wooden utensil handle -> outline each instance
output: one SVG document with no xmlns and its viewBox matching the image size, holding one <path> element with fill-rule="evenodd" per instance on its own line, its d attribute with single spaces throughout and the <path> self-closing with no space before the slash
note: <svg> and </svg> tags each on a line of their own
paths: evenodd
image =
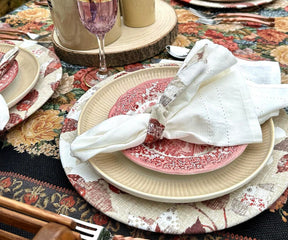
<svg viewBox="0 0 288 240">
<path fill-rule="evenodd" d="M 48 223 L 46 222 L 17 212 L 4 208 L 0 207 L 0 222 L 1 222 L 5 224 L 10 225 L 35 234 L 44 226 Z"/>
<path fill-rule="evenodd" d="M 77 240 L 81 238 L 76 238 L 73 233 L 68 227 L 54 223 L 47 223 L 44 227 L 40 229 L 38 233 L 34 236 L 33 240 Z"/>
<path fill-rule="evenodd" d="M 66 226 L 73 230 L 74 230 L 76 226 L 76 222 L 71 219 L 67 218 L 55 213 L 42 209 L 14 200 L 1 196 L 0 197 L 0 206 L 29 215 L 30 216 L 49 222 L 53 222 L 61 224 Z"/>
<path fill-rule="evenodd" d="M 24 35 L 28 34 L 24 31 L 18 29 L 10 28 L 1 28 L 0 26 L 0 31 L 1 33 L 5 33 L 10 34 L 8 33 L 13 34 L 20 34 Z"/>
<path fill-rule="evenodd" d="M 225 23 L 238 22 L 246 23 L 248 22 L 252 22 L 264 25 L 273 27 L 275 25 L 274 22 L 269 22 L 263 21 L 259 19 L 250 18 L 246 17 L 237 17 L 233 18 L 231 17 L 229 18 L 215 18 L 215 20 L 220 20 L 221 23 Z"/>
<path fill-rule="evenodd" d="M 37 0 L 34 2 L 36 5 L 47 6 L 48 6 L 48 4 L 47 0 Z"/>
<path fill-rule="evenodd" d="M 9 232 L 5 231 L 1 229 L 0 230 L 0 239 L 3 240 L 30 240 L 26 238 L 25 238 Z"/>
<path fill-rule="evenodd" d="M 13 35 L 5 34 L 0 34 L 0 39 L 3 40 L 21 40 L 19 41 L 23 40 L 21 37 Z"/>
<path fill-rule="evenodd" d="M 217 18 L 222 17 L 245 17 L 258 19 L 266 21 L 273 22 L 275 21 L 275 18 L 271 17 L 268 17 L 256 14 L 248 13 L 220 13 L 216 15 Z"/>
<path fill-rule="evenodd" d="M 46 229 L 48 222 L 44 221 L 25 215 L 21 213 L 17 212 L 1 207 L 0 208 L 0 222 L 5 224 L 8 225 L 16 227 L 23 230 L 34 234 L 38 234 L 42 229 Z M 54 223 L 55 226 L 58 226 L 59 229 L 65 230 L 65 235 L 73 236 L 73 239 L 78 240 L 82 239 L 81 238 L 80 234 L 77 232 L 72 231 L 71 229 L 66 226 L 57 224 L 58 223 Z M 10 239 L 15 240 L 26 240 L 26 238 L 21 238 L 20 236 L 16 235 L 19 238 L 9 238 L 14 236 L 15 235 L 8 232 L 3 231 L 1 232 L 0 233 L 0 238 L 1 240 L 5 239 L 10 240 Z M 66 229 L 70 229 L 71 233 L 68 233 Z M 1 234 L 2 234 L 6 237 L 1 238 Z M 39 239 L 39 237 L 35 239 Z M 48 223 L 51 224 L 53 223 Z"/>
</svg>

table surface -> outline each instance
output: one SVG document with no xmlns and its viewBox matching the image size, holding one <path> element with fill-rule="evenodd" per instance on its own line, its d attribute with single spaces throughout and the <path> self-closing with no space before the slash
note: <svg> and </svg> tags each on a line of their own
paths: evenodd
<svg viewBox="0 0 288 240">
<path fill-rule="evenodd" d="M 246 222 L 230 228 L 206 234 L 205 228 L 192 223 L 197 233 L 178 236 L 155 233 L 133 228 L 108 217 L 91 206 L 80 196 L 68 180 L 61 163 L 59 155 L 59 138 L 64 120 L 72 106 L 88 90 L 81 77 L 91 70 L 90 68 L 78 66 L 61 61 L 63 74 L 60 84 L 50 99 L 34 114 L 1 136 L 0 149 L 0 194 L 7 197 L 55 212 L 64 214 L 105 226 L 114 234 L 152 239 L 191 239 L 195 240 L 206 239 L 260 239 L 285 239 L 288 235 L 287 217 L 288 219 L 287 189 L 278 200 L 262 213 Z M 280 62 L 282 77 L 282 83 L 288 83 L 288 0 L 276 0 L 272 3 L 240 10 L 254 12 L 262 15 L 275 17 L 275 27 L 267 27 L 253 24 L 245 25 L 238 24 L 214 25 L 205 25 L 196 23 L 197 18 L 188 11 L 189 6 L 202 10 L 208 10 L 203 7 L 194 6 L 183 1 L 171 0 L 165 0 L 175 9 L 178 19 L 178 35 L 174 45 L 192 48 L 196 41 L 204 38 L 209 39 L 228 48 L 235 56 L 246 59 L 255 60 L 268 60 Z M 54 30 L 48 7 L 36 5 L 31 1 L 1 18 L 2 24 L 8 24 L 15 28 L 37 32 Z M 171 59 L 165 50 L 157 56 L 138 63 L 112 68 L 111 72 L 116 73 L 124 70 L 133 71 L 140 69 L 145 65 L 157 62 L 161 59 Z M 210 9 L 208 11 L 217 12 L 235 11 L 232 9 Z M 53 45 L 47 41 L 46 47 L 53 51 Z M 41 116 L 42 124 L 37 124 Z M 287 164 L 284 171 L 288 170 Z"/>
</svg>

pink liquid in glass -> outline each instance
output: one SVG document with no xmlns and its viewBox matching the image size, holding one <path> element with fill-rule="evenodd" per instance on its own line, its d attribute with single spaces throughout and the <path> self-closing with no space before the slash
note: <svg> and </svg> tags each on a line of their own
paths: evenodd
<svg viewBox="0 0 288 240">
<path fill-rule="evenodd" d="M 117 14 L 118 6 L 117 0 L 88 0 L 88 2 L 80 1 L 82 0 L 77 0 L 78 7 L 80 16 L 80 19 L 83 25 L 92 33 L 99 36 L 100 35 L 104 35 L 109 31 L 110 31 L 115 23 Z"/>
</svg>

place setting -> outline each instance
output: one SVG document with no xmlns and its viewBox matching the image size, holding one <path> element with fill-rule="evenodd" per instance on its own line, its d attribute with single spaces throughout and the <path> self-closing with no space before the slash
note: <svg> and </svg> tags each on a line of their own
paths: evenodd
<svg viewBox="0 0 288 240">
<path fill-rule="evenodd" d="M 48 49 L 38 44 L 34 41 L 25 40 L 25 41 L 0 40 L 0 52 L 2 55 L 8 52 L 9 50 L 18 49 L 18 52 L 14 62 L 0 79 L 0 85 L 2 82 L 0 93 L 3 98 L 3 107 L 9 109 L 9 113 L 5 114 L 4 122 L 1 131 L 6 131 L 15 126 L 27 118 L 40 108 L 52 95 L 56 89 L 62 77 L 62 67 L 58 57 Z"/>
<path fill-rule="evenodd" d="M 108 216 L 134 227 L 156 232 L 160 231 L 171 234 L 184 234 L 199 218 L 202 225 L 212 226 L 204 230 L 208 232 L 227 228 L 248 220 L 262 212 L 278 198 L 288 186 L 284 180 L 288 173 L 278 171 L 281 158 L 286 152 L 273 150 L 275 144 L 281 142 L 287 135 L 277 116 L 280 110 L 287 102 L 287 98 L 274 98 L 279 93 L 285 91 L 285 87 L 280 86 L 280 72 L 278 64 L 273 62 L 253 62 L 237 59 L 225 48 L 206 40 L 197 41 L 183 63 L 168 63 L 152 64 L 134 72 L 122 72 L 115 74 L 100 82 L 86 92 L 72 108 L 65 121 L 60 138 L 60 157 L 65 172 L 69 180 L 81 196 L 93 206 Z M 222 207 L 210 208 L 211 202 Z M 224 129 L 217 123 L 225 120 Z M 264 96 L 269 96 L 269 105 Z M 143 219 L 150 219 L 149 224 Z M 220 59 L 227 59 L 225 63 Z"/>
<path fill-rule="evenodd" d="M 261 61 L 255 62 L 238 59 L 225 47 L 204 39 L 196 42 L 193 48 L 185 53 L 184 61 L 144 65 L 143 69 L 130 72 L 109 73 L 105 59 L 104 44 L 100 44 L 99 69 L 92 82 L 91 87 L 75 104 L 67 115 L 60 135 L 59 148 L 61 162 L 66 175 L 77 192 L 91 205 L 108 216 L 127 225 L 149 231 L 176 234 L 188 233 L 194 224 L 200 223 L 209 232 L 220 230 L 242 223 L 264 211 L 280 196 L 287 187 L 287 172 L 279 170 L 286 152 L 275 150 L 274 146 L 284 140 L 287 135 L 286 129 L 281 119 L 284 115 L 281 109 L 288 105 L 287 87 L 282 85 L 279 64 L 275 62 Z M 78 9 L 82 24 L 100 40 L 112 28 L 113 23 L 100 33 L 101 24 L 89 22 L 91 11 L 96 9 L 94 4 L 78 1 Z M 107 21 L 116 23 L 116 15 L 111 13 Z M 109 8 L 114 9 L 111 2 Z"/>
<path fill-rule="evenodd" d="M 152 0 L 64 1 L 46 0 L 26 3 L 16 10 L 2 17 L 4 26 L 21 30 L 11 39 L 6 32 L 0 42 L 0 131 L 2 136 L 1 171 L 4 198 L 17 200 L 25 205 L 34 205 L 39 218 L 49 222 L 50 215 L 36 209 L 46 210 L 75 220 L 76 227 L 71 238 L 91 238 L 103 233 L 101 229 L 108 230 L 110 238 L 160 239 L 165 238 L 259 238 L 284 235 L 287 217 L 288 135 L 287 59 L 283 59 L 287 37 L 284 26 L 280 26 L 278 16 L 285 16 L 283 2 L 269 0 L 186 0 L 172 1 Z M 41 34 L 42 30 L 51 32 L 48 49 L 29 33 Z M 240 13 L 255 19 L 254 24 L 247 22 L 234 22 L 234 18 L 241 19 Z M 78 228 L 80 223 L 84 229 L 90 226 L 90 236 Z M 279 231 L 269 229 L 276 221 Z M 204 16 L 207 22 L 200 21 Z"/>
</svg>

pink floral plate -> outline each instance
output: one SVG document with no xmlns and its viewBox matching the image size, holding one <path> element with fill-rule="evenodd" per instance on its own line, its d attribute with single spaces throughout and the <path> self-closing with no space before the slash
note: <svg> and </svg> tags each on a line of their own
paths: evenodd
<svg viewBox="0 0 288 240">
<path fill-rule="evenodd" d="M 248 145 L 242 145 L 226 147 L 219 147 L 208 145 L 204 145 L 194 144 L 175 139 L 175 140 L 164 139 L 151 144 L 144 144 L 122 151 L 125 156 L 140 166 L 156 171 L 168 174 L 186 175 L 210 172 L 225 166 L 230 163 L 243 153 L 247 146 Z M 139 113 L 144 112 L 146 108 L 155 104 L 159 96 L 164 90 L 172 78 L 164 78 L 162 79 L 155 79 L 142 83 L 136 87 L 129 90 L 118 99 L 114 106 L 110 109 L 109 117 L 112 117 L 116 115 L 125 114 L 129 111 L 133 111 Z"/>
<path fill-rule="evenodd" d="M 35 56 L 39 63 L 40 69 L 39 77 L 36 84 L 34 86 L 24 98 L 15 105 L 13 107 L 9 108 L 10 118 L 3 131 L 9 130 L 10 129 L 26 119 L 39 109 L 52 95 L 56 89 L 59 85 L 62 77 L 62 68 L 61 63 L 59 59 L 55 53 L 44 47 L 31 41 L 24 42 L 20 41 L 6 41 L 4 40 L 0 43 L 6 43 L 18 46 L 31 52 Z"/>
<path fill-rule="evenodd" d="M 218 0 L 212 1 L 194 0 L 181 0 L 184 2 L 199 6 L 211 8 L 234 8 L 239 9 L 253 7 L 269 3 L 273 2 L 275 0 L 253 0 L 243 1 L 239 1 L 233 0 L 235 1 L 230 0 L 230 2 L 221 0 L 223 1 Z"/>
<path fill-rule="evenodd" d="M 13 81 L 16 77 L 18 72 L 18 63 L 15 59 L 12 65 L 4 75 L 0 79 L 0 92 L 5 89 L 5 88 L 9 86 L 9 84 L 13 82 Z M 0 57 L 1 57 L 5 54 L 2 52 L 0 52 Z"/>
</svg>

